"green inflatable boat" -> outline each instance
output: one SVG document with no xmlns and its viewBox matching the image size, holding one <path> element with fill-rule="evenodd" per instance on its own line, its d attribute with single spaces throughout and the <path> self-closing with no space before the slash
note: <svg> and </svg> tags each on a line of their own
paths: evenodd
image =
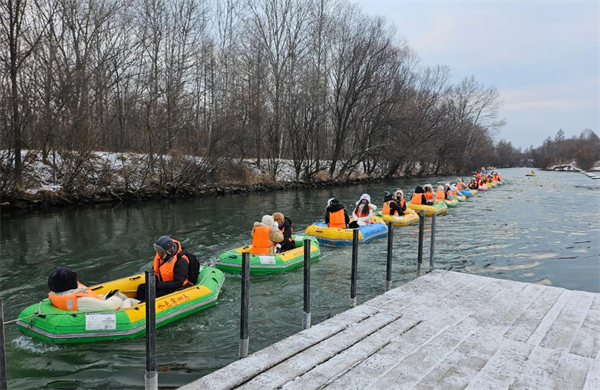
<svg viewBox="0 0 600 390">
<path fill-rule="evenodd" d="M 268 255 L 260 255 L 250 254 L 250 274 L 260 274 L 284 272 L 303 266 L 304 258 L 304 251 L 303 244 L 304 238 L 310 236 L 293 235 L 292 237 L 296 245 L 295 249 L 289 250 L 280 254 Z M 228 251 L 220 255 L 215 263 L 215 267 L 225 272 L 232 273 L 241 273 L 242 253 L 251 251 L 252 245 L 249 245 Z M 311 242 L 310 253 L 310 262 L 320 259 L 320 248 L 319 243 L 315 237 L 310 237 Z"/>
<path fill-rule="evenodd" d="M 145 334 L 146 318 L 145 319 L 146 303 L 140 303 L 130 308 L 118 311 L 86 312 L 61 310 L 53 306 L 47 298 L 24 309 L 18 316 L 17 327 L 24 333 L 32 337 L 56 343 L 78 343 L 138 337 Z M 161 297 L 156 298 L 156 326 L 159 327 L 178 320 L 211 306 L 215 305 L 224 280 L 224 275 L 220 270 L 202 265 L 196 286 L 189 287 Z M 90 287 L 94 291 L 99 294 L 106 294 L 110 291 L 117 289 L 131 297 L 135 294 L 138 285 L 145 282 L 145 275 L 141 274 Z"/>
</svg>

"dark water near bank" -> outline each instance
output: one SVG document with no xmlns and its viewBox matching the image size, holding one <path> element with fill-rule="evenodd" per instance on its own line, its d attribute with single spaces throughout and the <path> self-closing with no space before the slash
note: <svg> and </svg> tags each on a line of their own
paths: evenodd
<svg viewBox="0 0 600 390">
<path fill-rule="evenodd" d="M 316 190 L 303 190 L 192 200 L 183 200 L 86 208 L 48 212 L 1 215 L 0 297 L 5 303 L 5 318 L 12 321 L 24 307 L 43 299 L 47 291 L 46 278 L 55 265 L 65 265 L 74 268 L 83 282 L 89 285 L 137 273 L 150 266 L 153 255 L 152 243 L 159 235 L 168 234 L 183 241 L 185 247 L 210 263 L 222 252 L 249 242 L 251 225 L 264 214 L 280 210 L 292 219 L 297 232 L 322 217 L 327 199 L 334 195 L 347 204 L 353 203 L 364 192 L 370 193 L 376 205 L 381 206 L 382 191 L 401 188 L 410 194 L 416 183 L 441 183 L 451 178 L 431 178 Z M 509 184 L 478 195 L 437 219 L 436 244 L 437 268 L 488 276 L 600 293 L 600 182 L 577 173 L 539 172 L 537 177 L 525 177 L 526 169 L 510 169 L 501 171 Z M 64 346 L 58 346 L 32 339 L 19 333 L 13 323 L 5 327 L 9 389 L 144 389 L 145 339 Z M 240 276 L 228 275 L 218 305 L 158 330 L 159 383 L 161 388 L 172 388 L 185 384 L 238 359 Z M 302 268 L 286 274 L 253 277 L 251 281 L 250 352 L 255 351 L 301 330 L 302 314 Z M 314 325 L 348 308 L 351 247 L 322 247 L 322 259 L 312 265 L 312 316 Z M 384 292 L 386 240 L 382 239 L 359 247 L 359 277 L 357 291 L 359 304 Z M 395 229 L 393 285 L 398 286 L 415 278 L 418 225 Z M 428 260 L 429 239 L 426 235 L 425 254 Z"/>
</svg>

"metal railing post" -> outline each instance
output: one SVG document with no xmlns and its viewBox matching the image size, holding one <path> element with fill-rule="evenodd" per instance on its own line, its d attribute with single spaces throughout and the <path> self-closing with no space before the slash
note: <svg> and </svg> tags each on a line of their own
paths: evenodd
<svg viewBox="0 0 600 390">
<path fill-rule="evenodd" d="M 357 303 L 356 292 L 357 265 L 358 259 L 358 236 L 359 232 L 358 229 L 353 229 L 352 259 L 351 282 L 351 293 L 350 306 L 355 307 Z"/>
<path fill-rule="evenodd" d="M 429 272 L 433 271 L 434 267 L 434 259 L 435 241 L 435 237 L 436 219 L 436 215 L 434 214 L 432 215 L 431 230 L 431 234 L 430 255 L 430 265 Z"/>
<path fill-rule="evenodd" d="M 158 390 L 158 380 L 156 356 L 156 283 L 155 274 L 153 270 L 149 271 L 145 271 L 145 278 L 146 322 L 146 362 L 145 385 L 146 390 Z"/>
<path fill-rule="evenodd" d="M 240 330 L 239 358 L 244 358 L 248 356 L 249 348 L 248 322 L 249 300 L 249 274 L 250 253 L 244 252 L 242 256 L 241 291 L 241 307 Z"/>
<path fill-rule="evenodd" d="M 422 264 L 423 246 L 424 224 L 424 212 L 422 209 L 419 213 L 419 225 L 418 248 L 418 256 L 417 273 L 417 277 L 423 276 L 422 275 Z"/>
<path fill-rule="evenodd" d="M 387 260 L 386 272 L 386 276 L 385 291 L 389 291 L 391 289 L 392 279 L 392 257 L 393 245 L 394 223 L 389 221 L 388 227 Z"/>
<path fill-rule="evenodd" d="M 4 301 L 0 300 L 0 390 L 7 390 L 7 382 L 6 361 L 5 347 L 4 326 L 4 319 L 3 302 Z"/>
<path fill-rule="evenodd" d="M 310 298 L 310 278 L 311 242 L 311 238 L 305 238 L 304 241 L 304 296 L 303 315 L 303 319 L 302 323 L 303 329 L 307 329 L 311 327 L 311 321 Z"/>
</svg>

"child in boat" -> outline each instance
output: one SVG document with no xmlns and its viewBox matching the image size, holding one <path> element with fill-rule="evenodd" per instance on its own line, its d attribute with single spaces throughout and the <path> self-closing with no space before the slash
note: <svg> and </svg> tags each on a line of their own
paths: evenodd
<svg viewBox="0 0 600 390">
<path fill-rule="evenodd" d="M 349 223 L 349 228 L 356 228 L 360 227 L 365 226 L 370 223 L 374 212 L 378 207 L 370 203 L 370 196 L 367 194 L 363 194 L 357 203 L 355 208 L 353 212 L 353 221 Z"/>
<path fill-rule="evenodd" d="M 283 241 L 275 246 L 280 245 L 278 253 L 280 253 L 296 248 L 296 246 L 292 236 L 293 231 L 291 218 L 290 219 L 279 212 L 277 212 L 272 215 L 275 221 L 278 225 L 278 229 L 283 235 Z"/>
<path fill-rule="evenodd" d="M 325 222 L 328 227 L 335 228 L 340 228 L 344 229 L 348 227 L 350 220 L 344 204 L 340 203 L 336 198 L 332 198 L 328 200 L 328 204 L 326 208 Z"/>
<path fill-rule="evenodd" d="M 77 273 L 66 267 L 58 267 L 53 270 L 48 279 L 48 286 L 50 290 L 48 296 L 52 304 L 59 309 L 70 311 L 95 312 L 100 311 L 114 311 L 128 308 L 140 302 L 130 298 L 119 292 L 109 297 L 96 293 L 84 285 L 78 282 Z"/>
</svg>

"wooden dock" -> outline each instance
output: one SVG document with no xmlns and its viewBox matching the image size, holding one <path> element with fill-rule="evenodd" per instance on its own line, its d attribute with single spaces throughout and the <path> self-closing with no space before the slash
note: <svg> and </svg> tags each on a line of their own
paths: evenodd
<svg viewBox="0 0 600 390">
<path fill-rule="evenodd" d="M 438 270 L 419 278 L 242 359 L 185 386 L 180 390 L 241 389 L 410 389 L 600 389 L 600 294 L 565 289 Z"/>
</svg>

